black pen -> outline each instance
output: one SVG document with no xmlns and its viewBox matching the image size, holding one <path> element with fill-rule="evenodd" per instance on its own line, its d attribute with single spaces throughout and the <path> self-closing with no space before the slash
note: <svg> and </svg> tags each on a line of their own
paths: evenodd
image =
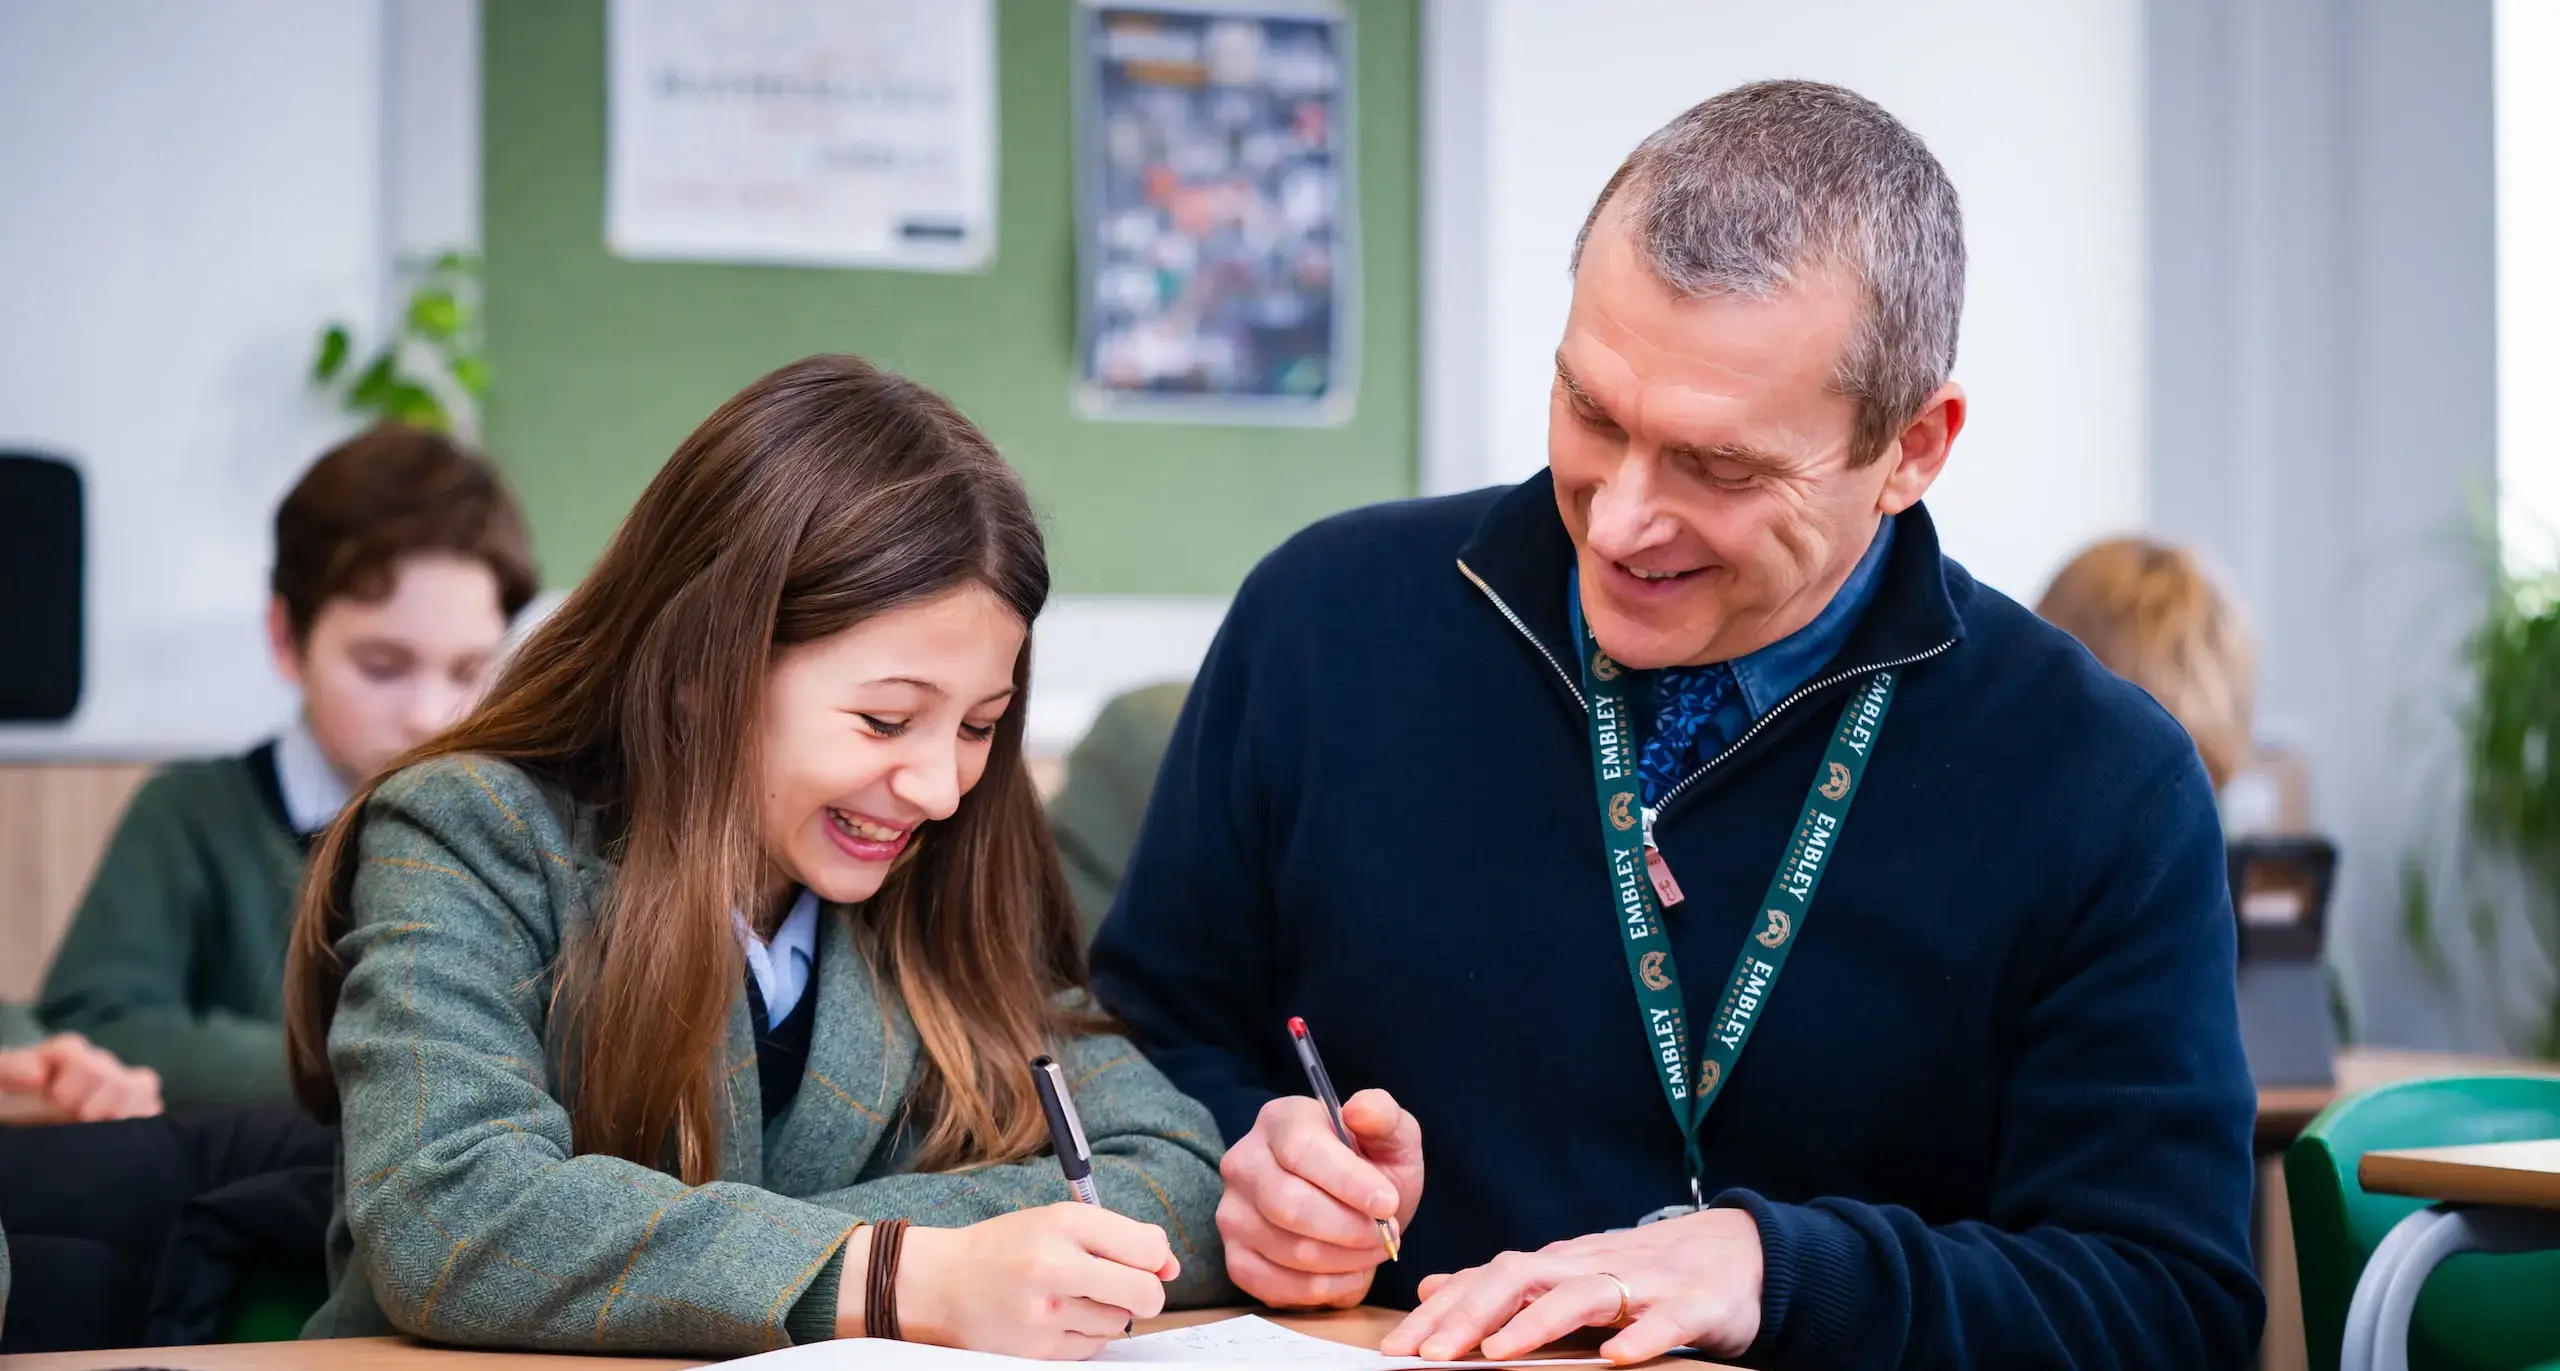
<svg viewBox="0 0 2560 1371">
<path fill-rule="evenodd" d="M 1303 1017 L 1291 1017 L 1288 1025 L 1294 1047 L 1314 1093 L 1326 1109 L 1333 1130 L 1341 1142 L 1356 1155 L 1362 1154 L 1343 1120 L 1341 1102 L 1324 1066 Z M 1400 1231 L 1394 1218 L 1376 1219 L 1379 1234 L 1391 1261 L 1400 1260 Z"/>
<path fill-rule="evenodd" d="M 1088 1142 L 1076 1113 L 1063 1068 L 1052 1058 L 1043 1055 L 1031 1063 L 1061 1171 L 1076 1200 L 1099 1207 L 1101 1202 L 1092 1177 L 1092 1162 Z"/>
<path fill-rule="evenodd" d="M 1031 1064 L 1061 1170 L 1074 1198 L 1086 1205 L 1103 1207 L 1092 1177 L 1092 1160 L 1088 1143 L 1075 1108 L 1062 1065 L 1045 1055 L 1034 1059 Z M 1124 1336 L 1134 1331 L 1134 1314 L 1124 1326 Z"/>
</svg>

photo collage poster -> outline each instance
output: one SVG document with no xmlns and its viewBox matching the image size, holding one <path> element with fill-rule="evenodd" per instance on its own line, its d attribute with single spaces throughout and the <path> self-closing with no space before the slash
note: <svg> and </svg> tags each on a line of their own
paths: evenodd
<svg viewBox="0 0 2560 1371">
<path fill-rule="evenodd" d="M 1360 283 L 1351 118 L 1352 26 L 1342 5 L 1310 2 L 1126 4 L 1084 0 L 1079 48 L 1078 135 L 1078 402 L 1093 417 L 1221 423 L 1340 424 L 1351 416 L 1357 379 Z"/>
</svg>

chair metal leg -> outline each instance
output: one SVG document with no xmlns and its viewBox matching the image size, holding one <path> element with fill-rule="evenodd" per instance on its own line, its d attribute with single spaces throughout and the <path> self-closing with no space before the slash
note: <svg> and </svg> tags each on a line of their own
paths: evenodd
<svg viewBox="0 0 2560 1371">
<path fill-rule="evenodd" d="M 2384 1237 L 2362 1269 L 2348 1309 L 2342 1337 L 2339 1371 L 2372 1371 L 2375 1355 L 2375 1322 L 2381 1299 L 2405 1252 L 2443 1219 L 2442 1210 L 2431 1208 L 2412 1213 L 2393 1227 Z"/>
<path fill-rule="evenodd" d="M 2348 1343 L 2342 1348 L 2341 1371 L 2407 1371 L 2409 1323 L 2414 1306 L 2428 1277 L 2447 1257 L 2466 1252 L 2508 1254 L 2560 1248 L 2560 1215 L 2532 1210 L 2436 1206 L 2396 1225 L 2390 1238 L 2399 1238 L 2405 1229 L 2411 1236 L 2392 1251 L 2392 1260 L 2379 1272 L 2369 1263 L 2350 1308 Z M 2365 1311 L 2364 1338 L 2356 1340 L 2359 1310 Z"/>
</svg>

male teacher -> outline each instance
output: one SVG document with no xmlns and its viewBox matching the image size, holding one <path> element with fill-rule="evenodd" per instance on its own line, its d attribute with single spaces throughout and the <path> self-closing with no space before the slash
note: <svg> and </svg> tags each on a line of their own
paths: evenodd
<svg viewBox="0 0 2560 1371">
<path fill-rule="evenodd" d="M 1844 89 L 1774 81 L 1710 99 L 1644 140 L 1605 187 L 1584 228 L 1549 402 L 1549 471 L 1515 488 L 1354 511 L 1295 537 L 1246 580 L 1185 708 L 1095 965 L 1102 998 L 1233 1141 L 1219 1223 L 1233 1279 L 1272 1305 L 1418 1304 L 1388 1351 L 1509 1357 L 1581 1326 L 1618 1328 L 1605 1351 L 1626 1362 L 1686 1343 L 1717 1357 L 1781 1367 L 2244 1366 L 2263 1319 L 2247 1246 L 2254 1099 L 2235 1024 L 2234 933 L 2214 798 L 2190 740 L 2151 700 L 1945 556 L 1920 499 L 1943 469 L 1968 403 L 1951 382 L 1965 269 L 1957 197 L 1932 154 L 1886 111 Z M 1291 1051 L 1290 1016 L 1312 1028 L 1365 1159 L 1339 1144 Z M 1403 1226 L 1402 1260 L 1386 1266 L 1379 1218 Z"/>
</svg>

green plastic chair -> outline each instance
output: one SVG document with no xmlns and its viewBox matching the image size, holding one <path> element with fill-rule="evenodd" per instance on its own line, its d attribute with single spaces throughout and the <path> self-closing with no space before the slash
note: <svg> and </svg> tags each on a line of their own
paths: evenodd
<svg viewBox="0 0 2560 1371">
<path fill-rule="evenodd" d="M 2337 1371 L 2349 1302 L 2367 1260 L 2390 1229 L 2426 1201 L 2364 1192 L 2355 1175 L 2358 1162 L 2367 1151 L 2560 1137 L 2560 1078 L 2470 1077 L 2405 1082 L 2337 1101 L 2313 1121 L 2287 1151 L 2284 1167 L 2311 1371 Z M 2465 1254 L 2447 1260 L 2425 1286 L 2410 1323 L 2410 1371 L 2560 1371 L 2560 1251 L 2508 1256 Z"/>
<path fill-rule="evenodd" d="M 299 1339 L 304 1326 L 326 1300 L 329 1292 L 322 1263 L 252 1267 L 242 1273 L 220 1340 L 226 1343 L 280 1342 Z"/>
</svg>

